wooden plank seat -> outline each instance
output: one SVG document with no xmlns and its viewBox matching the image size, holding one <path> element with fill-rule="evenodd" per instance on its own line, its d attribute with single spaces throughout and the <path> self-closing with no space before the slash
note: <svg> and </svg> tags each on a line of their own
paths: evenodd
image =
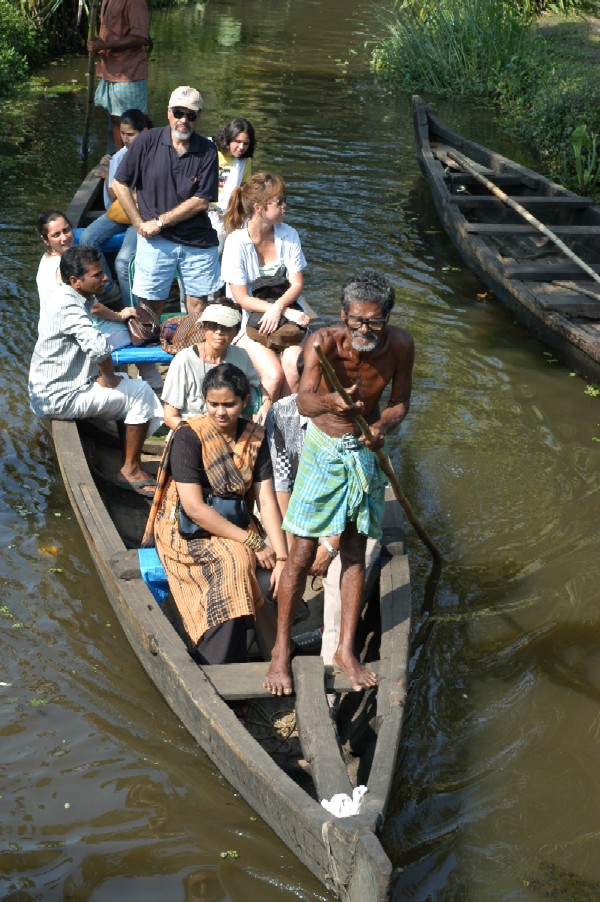
<svg viewBox="0 0 600 902">
<path fill-rule="evenodd" d="M 532 207 L 537 209 L 542 208 L 586 208 L 592 206 L 593 202 L 591 198 L 572 196 L 516 196 L 511 199 L 517 202 L 522 206 L 526 208 Z M 483 195 L 454 194 L 447 196 L 446 201 L 462 206 L 496 206 L 504 208 L 503 201 L 491 194 Z"/>
<path fill-rule="evenodd" d="M 507 264 L 503 268 L 504 277 L 526 281 L 547 281 L 571 279 L 575 279 L 579 281 L 592 280 L 578 265 L 565 262 L 564 263 L 536 264 L 525 263 L 521 264 Z M 589 263 L 590 268 L 600 275 L 600 264 Z"/>
<path fill-rule="evenodd" d="M 262 684 L 269 666 L 268 662 L 251 662 L 244 664 L 237 664 L 233 671 L 230 665 L 208 665 L 204 669 L 211 682 L 221 697 L 229 701 L 238 700 L 246 700 L 254 698 L 272 698 L 271 694 Z M 352 691 L 352 687 L 347 677 L 331 665 L 324 665 L 324 691 L 329 692 L 341 693 Z M 379 662 L 369 662 L 368 668 L 378 675 L 381 667 Z M 322 662 L 321 658 L 317 656 L 317 661 Z M 312 656 L 303 656 L 306 660 Z"/>
<path fill-rule="evenodd" d="M 479 234 L 540 234 L 539 229 L 532 225 L 518 223 L 486 223 L 468 222 L 465 228 L 468 233 Z M 546 223 L 547 227 L 557 235 L 562 236 L 584 237 L 589 236 L 591 237 L 600 235 L 600 225 L 550 225 Z"/>
<path fill-rule="evenodd" d="M 484 170 L 480 173 L 499 187 L 506 189 L 506 188 L 523 186 L 523 179 L 517 175 L 508 173 L 499 173 L 488 170 Z M 463 185 L 467 187 L 476 186 L 480 184 L 473 176 L 462 172 L 453 171 L 446 173 L 451 185 L 456 186 Z"/>
</svg>

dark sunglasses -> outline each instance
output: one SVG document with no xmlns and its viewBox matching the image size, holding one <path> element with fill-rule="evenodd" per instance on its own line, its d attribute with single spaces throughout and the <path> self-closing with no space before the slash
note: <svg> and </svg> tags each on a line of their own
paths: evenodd
<svg viewBox="0 0 600 902">
<path fill-rule="evenodd" d="M 231 326 L 226 326 L 222 324 L 210 321 L 203 321 L 202 324 L 205 330 L 214 331 L 220 331 L 224 333 L 237 329 L 237 325 Z"/>
<path fill-rule="evenodd" d="M 197 120 L 198 116 L 197 112 L 185 109 L 179 108 L 172 108 L 171 112 L 176 120 L 185 118 L 190 122 L 194 122 Z"/>
</svg>

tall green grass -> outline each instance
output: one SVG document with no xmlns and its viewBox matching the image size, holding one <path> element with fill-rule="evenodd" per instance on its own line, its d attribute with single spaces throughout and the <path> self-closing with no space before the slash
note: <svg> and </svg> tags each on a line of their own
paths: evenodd
<svg viewBox="0 0 600 902">
<path fill-rule="evenodd" d="M 372 53 L 373 67 L 408 88 L 426 90 L 442 95 L 493 97 L 509 89 L 516 92 L 526 91 L 537 70 L 543 66 L 544 53 L 543 40 L 535 31 L 527 15 L 512 0 L 400 0 L 386 18 L 388 37 Z"/>
</svg>

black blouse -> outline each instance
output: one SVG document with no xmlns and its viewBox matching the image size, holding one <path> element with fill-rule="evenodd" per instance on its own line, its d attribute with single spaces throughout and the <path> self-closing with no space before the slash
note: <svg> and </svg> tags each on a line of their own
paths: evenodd
<svg viewBox="0 0 600 902">
<path fill-rule="evenodd" d="M 203 465 L 202 446 L 197 434 L 192 428 L 177 430 L 172 442 L 170 458 L 171 472 L 175 482 L 184 483 L 199 484 L 204 492 L 210 491 L 211 487 Z M 253 471 L 252 484 L 273 478 L 272 464 L 267 441 L 264 439 L 260 447 Z M 240 437 L 246 425 L 246 421 L 241 417 L 237 423 L 236 440 Z"/>
</svg>

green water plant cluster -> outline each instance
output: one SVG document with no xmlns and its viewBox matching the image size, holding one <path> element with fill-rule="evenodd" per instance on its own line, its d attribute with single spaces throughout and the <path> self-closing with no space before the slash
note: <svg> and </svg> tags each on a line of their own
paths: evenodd
<svg viewBox="0 0 600 902">
<path fill-rule="evenodd" d="M 372 55 L 373 68 L 407 88 L 425 90 L 445 96 L 483 97 L 496 96 L 510 85 L 515 93 L 527 91 L 530 82 L 544 64 L 543 49 L 538 42 L 531 21 L 516 4 L 498 0 L 400 0 L 385 18 L 389 36 L 376 47 Z"/>
<path fill-rule="evenodd" d="M 387 36 L 377 44 L 372 54 L 372 65 L 375 71 L 404 90 L 417 91 L 430 95 L 458 97 L 496 105 L 500 113 L 506 114 L 506 127 L 532 146 L 540 161 L 540 168 L 577 190 L 579 177 L 584 177 L 593 160 L 583 147 L 578 161 L 584 163 L 581 172 L 572 145 L 572 137 L 585 122 L 590 135 L 600 132 L 600 84 L 597 77 L 597 62 L 584 56 L 579 45 L 570 45 L 541 30 L 536 17 L 547 3 L 511 0 L 398 0 L 384 16 Z M 565 0 L 558 5 L 565 8 L 580 5 L 577 0 Z"/>
<path fill-rule="evenodd" d="M 579 124 L 572 132 L 569 139 L 569 147 L 564 151 L 563 164 L 564 181 L 574 178 L 579 193 L 593 193 L 597 188 L 600 177 L 600 160 L 598 152 L 598 134 L 591 132 L 586 124 Z"/>
</svg>

